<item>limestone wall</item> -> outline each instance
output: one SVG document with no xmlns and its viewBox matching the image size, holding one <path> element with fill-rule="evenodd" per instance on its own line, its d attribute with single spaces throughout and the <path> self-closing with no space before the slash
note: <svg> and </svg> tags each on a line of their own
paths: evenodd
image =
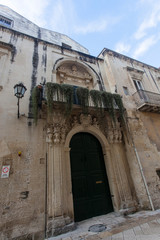
<svg viewBox="0 0 160 240">
<path fill-rule="evenodd" d="M 37 39 L 61 46 L 63 45 L 61 44 L 66 44 L 71 48 L 80 52 L 82 52 L 88 54 L 89 54 L 89 51 L 84 47 L 66 35 L 56 32 L 46 29 L 40 27 L 35 24 L 19 14 L 14 11 L 8 7 L 0 4 L 0 15 L 3 17 L 5 17 L 11 21 L 12 21 L 12 25 L 7 27 L 18 33 L 23 33 L 26 35 L 31 36 Z"/>
<path fill-rule="evenodd" d="M 154 68 L 110 51 L 106 51 L 98 58 L 72 50 L 66 49 L 56 45 L 14 31 L 7 28 L 1 27 L 0 32 L 1 39 L 0 44 L 0 134 L 0 170 L 3 166 L 10 165 L 10 178 L 0 178 L 0 185 L 2 193 L 0 197 L 1 206 L 0 237 L 5 240 L 20 237 L 31 239 L 43 239 L 45 231 L 50 235 L 57 234 L 68 229 L 74 228 L 74 217 L 69 148 L 69 141 L 76 132 L 88 132 L 96 137 L 102 146 L 107 174 L 113 202 L 114 211 L 134 211 L 141 208 L 150 209 L 151 207 L 144 182 L 142 172 L 146 179 L 148 188 L 155 208 L 160 207 L 159 196 L 159 177 L 157 172 L 160 168 L 159 149 L 159 114 L 140 112 L 137 108 L 133 95 L 136 90 L 133 79 L 139 79 L 143 84 L 145 90 L 159 93 L 160 70 Z M 90 108 L 88 115 L 83 115 L 79 107 L 75 107 L 70 117 L 66 120 L 61 109 L 57 104 L 55 112 L 50 119 L 47 119 L 46 106 L 40 111 L 38 125 L 34 124 L 32 117 L 32 108 L 31 93 L 34 87 L 45 82 L 54 82 L 86 87 L 90 89 L 105 90 L 113 93 L 117 92 L 122 96 L 126 112 L 126 127 L 122 126 L 117 119 L 114 125 L 106 111 L 103 118 L 96 109 Z M 20 101 L 20 119 L 17 118 L 17 99 L 14 95 L 13 86 L 22 81 L 27 89 L 25 95 Z M 143 171 L 139 168 L 138 157 L 142 165 Z M 125 94 L 123 86 L 128 89 L 128 95 Z"/>
<path fill-rule="evenodd" d="M 136 155 L 136 150 L 142 166 L 142 170 L 144 174 L 152 201 L 155 208 L 159 208 L 160 204 L 159 197 L 159 177 L 157 174 L 156 170 L 160 168 L 159 142 L 160 134 L 158 130 L 159 128 L 159 114 L 148 112 L 142 112 L 137 110 L 137 106 L 133 96 L 137 90 L 134 84 L 133 80 L 137 80 L 140 81 L 144 88 L 144 90 L 159 94 L 159 82 L 160 70 L 151 66 L 144 64 L 109 50 L 104 51 L 105 67 L 107 70 L 107 74 L 111 91 L 115 93 L 115 85 L 117 91 L 122 97 L 124 105 L 126 109 L 126 116 L 128 132 L 127 134 L 128 136 L 125 141 L 129 165 L 132 177 L 135 187 L 139 201 L 140 207 L 145 207 L 150 206 L 149 200 L 146 198 L 147 194 L 145 189 L 144 182 L 141 176 Z M 124 92 L 123 87 L 127 87 L 128 91 L 128 96 Z M 128 140 L 130 143 L 128 146 Z"/>
<path fill-rule="evenodd" d="M 4 165 L 10 166 L 10 173 L 9 178 L 0 178 L 0 186 L 1 190 L 0 203 L 1 201 L 0 213 L 1 217 L 0 224 L 1 239 L 9 239 L 21 237 L 31 239 L 34 235 L 34 239 L 44 239 L 44 234 L 49 215 L 46 217 L 46 211 L 50 210 L 45 208 L 48 202 L 48 196 L 46 196 L 46 154 L 48 151 L 46 141 L 46 114 L 40 114 L 37 126 L 33 123 L 33 119 L 28 118 L 31 114 L 31 99 L 30 99 L 32 88 L 41 83 L 48 82 L 54 82 L 58 81 L 57 74 L 57 67 L 66 62 L 70 64 L 68 70 L 72 72 L 72 66 L 76 64 L 84 76 L 84 82 L 87 71 L 91 76 L 91 81 L 92 87 L 99 89 L 100 81 L 100 77 L 96 58 L 85 54 L 63 49 L 60 47 L 40 41 L 20 33 L 17 33 L 1 27 L 0 32 L 1 39 L 0 46 L 0 75 L 0 119 L 0 171 Z M 17 99 L 14 95 L 14 85 L 22 81 L 27 90 L 24 96 L 20 101 L 20 119 L 17 118 Z M 66 194 L 65 182 L 62 187 L 64 188 L 62 201 L 65 214 L 67 216 L 73 215 L 73 211 L 68 213 L 66 202 L 68 191 Z M 70 170 L 65 168 L 65 160 L 63 157 L 63 163 L 62 170 L 65 176 Z M 61 194 L 59 191 L 59 185 L 55 194 Z M 58 213 L 58 206 L 53 211 Z M 59 203 L 53 202 L 53 207 Z M 56 175 L 54 175 L 54 179 L 58 181 Z M 18 152 L 23 153 L 18 157 Z M 75 84 L 73 80 L 69 84 Z M 70 200 L 69 205 L 73 206 Z M 64 220 L 69 222 L 71 220 Z"/>
</svg>

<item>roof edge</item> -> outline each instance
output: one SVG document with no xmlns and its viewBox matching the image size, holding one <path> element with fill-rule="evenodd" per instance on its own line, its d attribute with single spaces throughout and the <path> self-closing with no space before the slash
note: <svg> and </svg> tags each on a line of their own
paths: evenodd
<svg viewBox="0 0 160 240">
<path fill-rule="evenodd" d="M 157 69 L 155 70 L 160 71 L 160 68 L 158 68 L 148 64 L 135 59 L 122 54 L 107 48 L 103 48 L 103 49 L 99 54 L 97 57 L 99 58 L 101 54 L 104 56 L 106 52 L 107 53 L 112 53 L 114 57 L 124 58 L 122 59 L 126 60 L 135 61 L 142 65 L 144 65 L 150 68 Z"/>
</svg>

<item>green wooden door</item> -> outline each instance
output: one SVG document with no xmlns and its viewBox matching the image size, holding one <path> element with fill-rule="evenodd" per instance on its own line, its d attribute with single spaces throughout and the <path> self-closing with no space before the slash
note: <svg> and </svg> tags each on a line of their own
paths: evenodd
<svg viewBox="0 0 160 240">
<path fill-rule="evenodd" d="M 86 133 L 78 133 L 73 136 L 70 143 L 71 150 L 70 152 L 71 166 L 72 184 L 72 188 L 74 205 L 74 209 L 75 221 L 80 221 L 91 217 L 100 215 L 108 213 L 113 211 L 113 209 L 109 187 L 104 162 L 102 150 L 101 146 L 99 142 L 93 135 Z"/>
</svg>

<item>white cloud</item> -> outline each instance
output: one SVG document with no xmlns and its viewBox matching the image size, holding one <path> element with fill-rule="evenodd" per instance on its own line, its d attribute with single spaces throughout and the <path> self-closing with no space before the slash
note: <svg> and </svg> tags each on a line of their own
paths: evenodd
<svg viewBox="0 0 160 240">
<path fill-rule="evenodd" d="M 128 44 L 122 43 L 124 42 L 120 42 L 116 44 L 115 51 L 116 51 L 123 54 L 124 53 L 128 53 L 130 50 L 131 46 Z"/>
<path fill-rule="evenodd" d="M 0 4 L 1 4 L 5 5 L 9 7 L 18 13 L 22 15 L 31 21 L 38 25 L 42 27 L 45 26 L 46 21 L 45 20 L 45 9 L 49 4 L 51 0 L 31 0 L 33 1 L 25 0 L 0 0 Z"/>
<path fill-rule="evenodd" d="M 135 39 L 139 40 L 140 39 L 147 35 L 147 30 L 151 28 L 155 28 L 158 24 L 160 21 L 160 5 L 159 1 L 151 0 L 146 1 L 142 0 L 140 1 L 145 4 L 148 3 L 149 3 L 149 8 L 150 6 L 151 11 L 150 15 L 146 17 L 140 25 L 138 29 L 134 35 Z"/>
<path fill-rule="evenodd" d="M 105 30 L 109 24 L 109 21 L 102 17 L 93 21 L 86 22 L 83 26 L 82 23 L 82 19 L 78 19 L 78 17 L 75 6 L 73 0 L 56 0 L 52 9 L 52 18 L 50 24 L 50 28 L 54 29 L 54 31 L 56 31 L 67 34 L 75 33 L 82 34 L 86 34 L 90 33 L 101 32 Z M 115 19 L 112 19 L 112 25 L 115 21 Z M 77 23 L 80 22 L 80 24 Z"/>
<path fill-rule="evenodd" d="M 75 28 L 75 32 L 81 34 L 85 34 L 97 32 L 101 32 L 105 30 L 107 28 L 108 24 L 107 20 L 105 19 L 99 19 L 98 21 L 98 19 L 95 21 L 93 21 L 86 24 L 82 26 L 76 26 Z"/>
<path fill-rule="evenodd" d="M 148 49 L 154 45 L 159 41 L 159 37 L 158 37 L 154 35 L 152 36 L 151 36 L 147 38 L 143 41 L 142 41 L 134 52 L 133 56 L 134 58 L 138 58 L 138 57 L 143 55 L 147 50 L 148 52 Z"/>
<path fill-rule="evenodd" d="M 73 1 L 71 0 L 58 0 L 54 2 L 53 7 L 51 11 L 52 12 L 52 16 L 50 20 L 50 28 L 54 30 L 55 31 L 67 34 L 71 31 L 75 22 L 76 17 L 74 7 Z"/>
</svg>

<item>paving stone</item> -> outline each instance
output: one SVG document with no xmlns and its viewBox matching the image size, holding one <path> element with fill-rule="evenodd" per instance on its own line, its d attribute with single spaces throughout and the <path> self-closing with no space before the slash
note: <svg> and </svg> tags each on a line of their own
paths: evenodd
<svg viewBox="0 0 160 240">
<path fill-rule="evenodd" d="M 152 221 L 148 223 L 151 229 L 152 228 L 160 227 L 160 225 L 158 221 L 156 220 L 152 220 Z"/>
<path fill-rule="evenodd" d="M 136 236 L 139 235 L 143 235 L 143 234 L 142 230 L 140 226 L 137 226 L 133 228 L 133 230 Z"/>
<path fill-rule="evenodd" d="M 141 224 L 140 226 L 142 230 L 142 232 L 146 235 L 150 235 L 151 233 L 150 228 L 148 223 L 143 223 L 145 224 Z"/>
<path fill-rule="evenodd" d="M 72 240 L 72 238 L 70 237 L 64 237 L 66 238 L 62 238 L 62 240 Z"/>
<path fill-rule="evenodd" d="M 87 240 L 100 240 L 101 238 L 96 234 L 94 235 L 89 235 L 84 239 Z"/>
<path fill-rule="evenodd" d="M 104 238 L 108 236 L 111 236 L 113 234 L 107 231 L 103 232 L 102 232 L 97 235 L 101 238 Z"/>
<path fill-rule="evenodd" d="M 113 238 L 110 236 L 103 238 L 103 240 L 111 240 Z"/>
<path fill-rule="evenodd" d="M 78 225 L 76 230 L 62 235 L 64 236 L 59 236 L 50 238 L 49 240 L 160 240 L 160 210 L 153 212 L 151 211 L 139 213 L 134 214 L 129 217 L 124 217 L 120 216 L 120 217 L 115 216 L 115 214 L 109 214 L 94 218 L 83 221 L 77 224 Z M 98 224 L 103 224 L 107 227 L 107 231 L 96 233 L 95 234 L 92 232 L 88 232 L 89 227 Z"/>
<path fill-rule="evenodd" d="M 114 240 L 124 240 L 124 237 L 122 232 L 114 235 L 113 235 L 111 239 Z"/>
<path fill-rule="evenodd" d="M 137 236 L 137 239 L 135 240 L 160 240 L 160 235 L 159 235 L 153 234 L 155 235 L 145 235 Z"/>
<path fill-rule="evenodd" d="M 134 229 L 131 229 L 127 230 L 123 232 L 124 240 L 137 240 L 136 236 L 133 230 Z"/>
</svg>

